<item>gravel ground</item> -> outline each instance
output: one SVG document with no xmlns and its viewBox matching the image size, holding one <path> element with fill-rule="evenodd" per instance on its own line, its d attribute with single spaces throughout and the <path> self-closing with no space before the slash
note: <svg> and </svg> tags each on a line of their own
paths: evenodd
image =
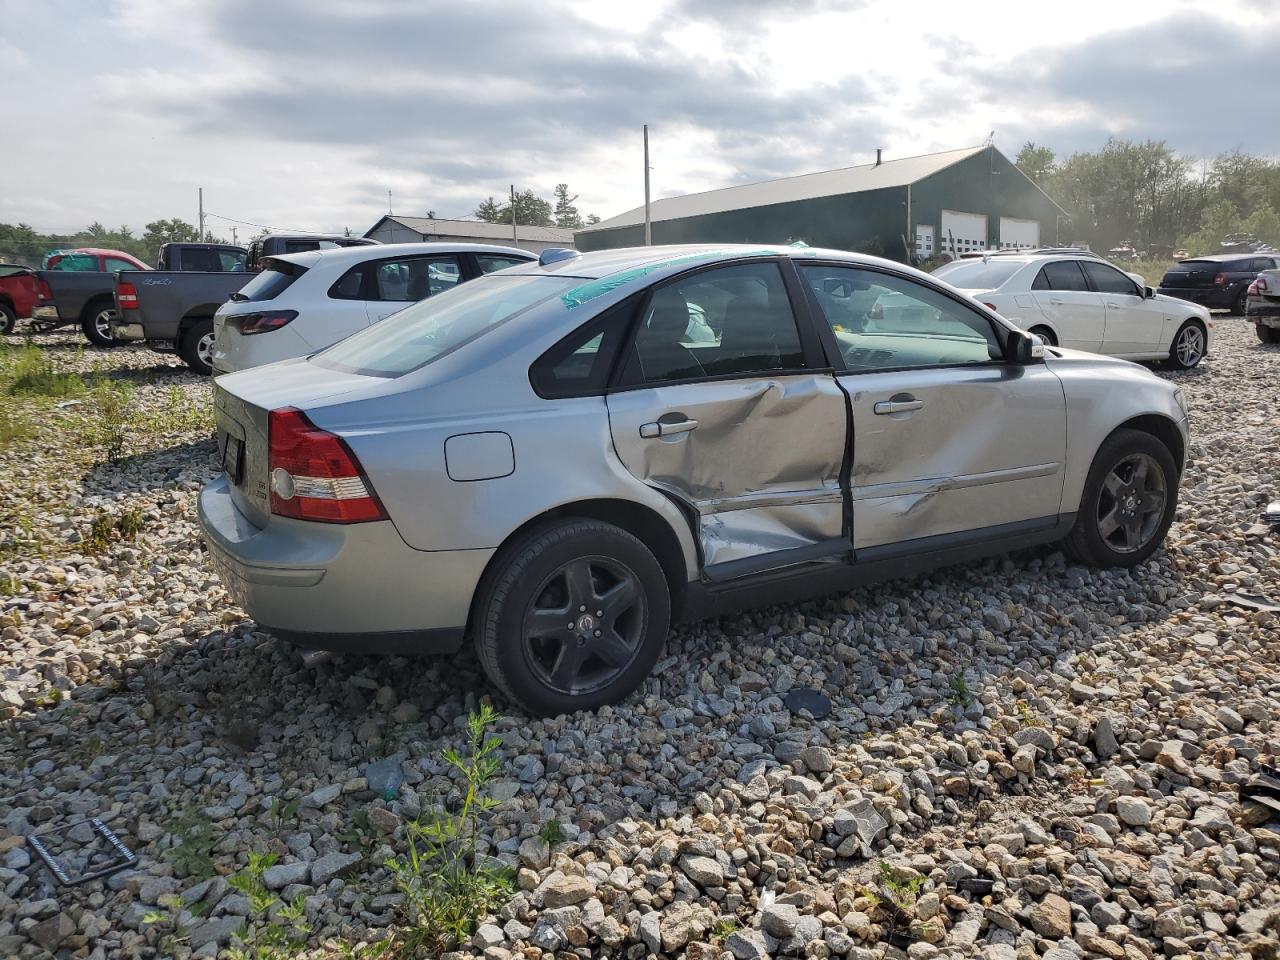
<svg viewBox="0 0 1280 960">
<path fill-rule="evenodd" d="M 480 851 L 516 869 L 515 890 L 457 955 L 508 958 L 980 957 L 995 960 L 1280 956 L 1280 822 L 1237 798 L 1237 786 L 1280 755 L 1280 617 L 1247 604 L 1249 595 L 1280 599 L 1280 541 L 1256 522 L 1280 482 L 1280 349 L 1262 347 L 1242 321 L 1226 319 L 1213 357 L 1197 371 L 1172 376 L 1186 389 L 1193 414 L 1192 457 L 1167 549 L 1132 573 L 1087 571 L 1049 548 L 797 606 L 779 607 L 680 629 L 644 691 L 617 708 L 552 720 L 500 719 L 496 807 L 481 818 Z M 204 408 L 209 386 L 166 358 L 136 350 L 79 352 L 72 337 L 36 341 L 62 368 L 103 369 L 136 385 L 124 459 L 103 465 L 91 400 L 70 406 L 5 397 L 33 411 L 39 434 L 0 450 L 0 957 L 211 957 L 267 928 L 268 919 L 228 879 L 244 872 L 250 851 L 278 856 L 263 882 L 305 907 L 310 956 L 381 956 L 358 945 L 382 938 L 404 921 L 385 860 L 404 849 L 405 820 L 459 799 L 459 781 L 440 751 L 465 744 L 465 716 L 489 697 L 472 655 L 424 661 L 348 658 L 306 669 L 291 649 L 257 630 L 229 600 L 200 552 L 195 494 L 216 469 Z M 137 869 L 71 889 L 55 887 L 22 838 L 92 813 L 102 817 L 141 858 Z M 825 719 L 790 712 L 782 698 L 797 686 L 822 689 L 835 706 Z M 90 551 L 90 529 L 99 515 L 120 526 Z"/>
</svg>

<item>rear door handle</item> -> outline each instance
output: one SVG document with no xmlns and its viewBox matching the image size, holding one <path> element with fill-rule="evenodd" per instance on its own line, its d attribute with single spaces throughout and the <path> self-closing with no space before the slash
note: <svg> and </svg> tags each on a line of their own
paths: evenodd
<svg viewBox="0 0 1280 960">
<path fill-rule="evenodd" d="M 1057 298 L 1050 298 L 1049 302 L 1053 305 L 1065 305 L 1065 301 L 1061 299 Z"/>
<path fill-rule="evenodd" d="M 697 420 L 687 418 L 680 421 L 668 422 L 658 421 L 642 424 L 639 428 L 639 433 L 642 438 L 649 439 L 688 433 L 697 428 L 698 424 Z"/>
<path fill-rule="evenodd" d="M 924 402 L 914 398 L 909 399 L 882 401 L 876 402 L 873 407 L 875 415 L 887 415 L 918 410 L 924 406 Z"/>
<path fill-rule="evenodd" d="M 1119 309 L 1121 304 L 1111 302 L 1107 302 L 1106 307 L 1110 308 Z"/>
</svg>

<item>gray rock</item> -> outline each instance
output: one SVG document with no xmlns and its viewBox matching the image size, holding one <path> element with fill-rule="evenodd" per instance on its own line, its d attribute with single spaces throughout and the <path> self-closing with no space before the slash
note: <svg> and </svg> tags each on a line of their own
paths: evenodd
<svg viewBox="0 0 1280 960">
<path fill-rule="evenodd" d="M 681 858 L 680 865 L 684 873 L 692 880 L 704 888 L 713 887 L 719 887 L 724 885 L 724 870 L 715 859 L 703 856 L 686 856 Z"/>
<path fill-rule="evenodd" d="M 640 938 L 651 954 L 658 954 L 661 949 L 661 932 L 658 912 L 651 912 L 641 916 L 638 927 Z"/>
<path fill-rule="evenodd" d="M 342 791 L 342 785 L 335 783 L 318 788 L 300 799 L 299 804 L 300 809 L 319 809 L 338 799 Z"/>
<path fill-rule="evenodd" d="M 545 908 L 552 909 L 579 904 L 594 894 L 594 887 L 586 877 L 561 874 L 557 872 L 548 877 L 539 888 Z"/>
<path fill-rule="evenodd" d="M 756 929 L 736 930 L 724 941 L 724 945 L 732 954 L 736 960 L 768 960 L 769 956 L 764 933 Z"/>
<path fill-rule="evenodd" d="M 764 908 L 760 914 L 760 925 L 762 929 L 780 939 L 788 939 L 795 934 L 800 918 L 797 908 L 793 906 L 775 903 Z"/>
<path fill-rule="evenodd" d="M 1151 808 L 1146 800 L 1137 797 L 1119 796 L 1115 801 L 1118 818 L 1130 826 L 1146 826 L 1151 822 L 1152 816 Z"/>
<path fill-rule="evenodd" d="M 1119 746 L 1114 730 L 1112 721 L 1109 716 L 1105 715 L 1100 718 L 1095 726 L 1093 740 L 1095 753 L 1101 760 L 1107 760 L 1118 752 Z"/>
<path fill-rule="evenodd" d="M 501 945 L 506 939 L 503 929 L 495 924 L 487 923 L 479 925 L 472 939 L 472 945 L 482 950 Z"/>
<path fill-rule="evenodd" d="M 64 913 L 60 912 L 54 916 L 35 925 L 30 931 L 30 938 L 39 945 L 50 951 L 56 950 L 59 945 L 74 933 L 76 928 L 73 920 Z"/>
<path fill-rule="evenodd" d="M 291 884 L 298 883 L 306 883 L 310 870 L 310 863 L 303 861 L 274 865 L 264 871 L 262 877 L 263 884 L 270 890 L 279 890 Z"/>
<path fill-rule="evenodd" d="M 363 859 L 361 855 L 356 853 L 332 853 L 321 857 L 311 863 L 310 883 L 317 887 L 323 886 L 336 877 L 340 878 L 348 876 L 359 866 Z"/>
<path fill-rule="evenodd" d="M 205 920 L 194 925 L 190 931 L 189 945 L 195 949 L 207 944 L 226 945 L 233 934 L 237 934 L 245 928 L 246 919 L 242 916 L 224 916 L 217 918 Z"/>
</svg>

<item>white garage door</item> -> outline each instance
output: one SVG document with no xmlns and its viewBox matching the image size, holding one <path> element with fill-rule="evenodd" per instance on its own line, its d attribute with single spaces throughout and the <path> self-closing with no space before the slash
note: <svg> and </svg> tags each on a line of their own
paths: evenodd
<svg viewBox="0 0 1280 960">
<path fill-rule="evenodd" d="M 962 254 L 966 252 L 987 249 L 987 216 L 948 210 L 942 210 L 940 245 L 942 250 L 948 253 Z"/>
<path fill-rule="evenodd" d="M 1038 221 L 1001 217 L 1000 222 L 1000 245 L 1001 249 L 1012 248 L 1033 248 L 1039 246 L 1039 235 L 1040 225 Z"/>
</svg>

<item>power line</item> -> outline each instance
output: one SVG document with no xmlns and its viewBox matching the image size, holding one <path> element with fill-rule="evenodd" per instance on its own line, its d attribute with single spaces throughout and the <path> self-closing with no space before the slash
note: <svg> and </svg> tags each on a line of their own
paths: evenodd
<svg viewBox="0 0 1280 960">
<path fill-rule="evenodd" d="M 220 215 L 209 211 L 205 211 L 205 217 L 212 217 L 233 223 L 260 228 L 272 232 L 316 233 L 317 231 L 300 228 L 282 227 L 274 227 L 272 226 Z"/>
</svg>

